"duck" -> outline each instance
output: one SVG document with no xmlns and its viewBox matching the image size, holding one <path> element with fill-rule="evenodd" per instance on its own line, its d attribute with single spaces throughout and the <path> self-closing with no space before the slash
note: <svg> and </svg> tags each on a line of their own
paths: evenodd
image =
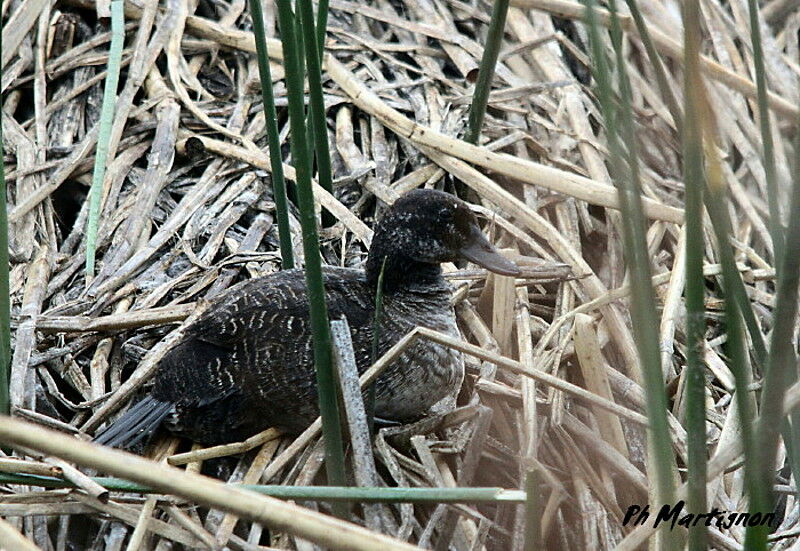
<svg viewBox="0 0 800 551">
<path fill-rule="evenodd" d="M 286 433 L 298 433 L 308 427 L 319 414 L 306 281 L 302 269 L 289 269 L 239 283 L 216 297 L 201 315 L 185 328 L 182 339 L 160 359 L 150 391 L 94 437 L 97 443 L 128 449 L 148 439 L 161 428 L 207 446 L 241 441 L 272 426 Z M 361 374 L 373 363 L 373 333 L 375 326 L 375 300 L 382 269 L 382 313 L 378 327 L 378 358 L 418 325 L 460 338 L 452 301 L 452 288 L 442 275 L 441 263 L 465 259 L 500 275 L 519 276 L 519 266 L 499 253 L 484 234 L 468 205 L 450 193 L 429 189 L 417 189 L 404 194 L 390 206 L 376 226 L 363 269 L 328 266 L 322 268 L 329 319 L 346 319 L 350 327 L 357 368 Z M 374 417 L 401 424 L 421 418 L 430 413 L 432 407 L 458 392 L 464 377 L 464 363 L 460 353 L 447 347 L 420 339 L 406 349 L 374 383 Z"/>
</svg>

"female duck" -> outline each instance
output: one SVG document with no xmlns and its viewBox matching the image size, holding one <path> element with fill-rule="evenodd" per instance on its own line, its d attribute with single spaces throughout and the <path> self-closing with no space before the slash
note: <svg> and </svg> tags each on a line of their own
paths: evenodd
<svg viewBox="0 0 800 551">
<path fill-rule="evenodd" d="M 114 446 L 130 446 L 152 434 L 163 423 L 169 431 L 209 445 L 242 440 L 272 425 L 294 433 L 303 430 L 319 415 L 305 279 L 302 270 L 287 270 L 235 285 L 186 328 L 184 339 L 161 359 L 151 394 L 136 404 L 97 437 L 98 442 Z M 415 190 L 398 199 L 377 226 L 364 271 L 330 266 L 323 271 L 330 319 L 345 317 L 350 325 L 358 370 L 362 373 L 371 363 L 375 294 L 381 268 L 385 261 L 383 311 L 378 350 L 381 355 L 417 325 L 458 336 L 450 287 L 442 277 L 440 263 L 465 258 L 501 275 L 518 275 L 518 267 L 497 253 L 480 230 L 468 206 L 450 194 L 431 190 Z M 459 353 L 434 343 L 419 341 L 404 352 L 376 382 L 375 416 L 400 421 L 419 418 L 433 405 L 458 390 L 463 378 L 463 363 Z"/>
</svg>

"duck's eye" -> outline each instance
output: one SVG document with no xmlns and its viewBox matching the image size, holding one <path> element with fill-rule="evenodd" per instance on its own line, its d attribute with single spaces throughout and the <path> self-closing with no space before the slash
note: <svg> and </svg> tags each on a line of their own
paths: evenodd
<svg viewBox="0 0 800 551">
<path fill-rule="evenodd" d="M 468 209 L 462 206 L 457 206 L 455 211 L 453 214 L 453 220 L 457 232 L 463 235 L 469 235 L 471 231 L 471 226 L 474 221 L 474 217 Z"/>
</svg>

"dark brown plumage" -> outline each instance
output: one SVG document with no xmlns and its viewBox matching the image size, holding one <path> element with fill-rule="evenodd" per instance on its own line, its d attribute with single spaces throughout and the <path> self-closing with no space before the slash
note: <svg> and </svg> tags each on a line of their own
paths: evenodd
<svg viewBox="0 0 800 551">
<path fill-rule="evenodd" d="M 116 446 L 129 446 L 152 434 L 162 424 L 175 433 L 209 445 L 240 440 L 273 425 L 292 432 L 302 431 L 318 414 L 318 409 L 306 286 L 303 270 L 288 270 L 238 284 L 226 292 L 186 329 L 185 338 L 162 358 L 151 394 L 136 404 L 96 438 L 98 442 Z M 405 195 L 392 206 L 377 226 L 364 271 L 331 267 L 323 270 L 330 319 L 346 318 L 350 326 L 359 372 L 370 366 L 377 278 L 385 258 L 384 287 L 384 311 L 380 328 L 378 354 L 382 354 L 418 324 L 455 336 L 459 335 L 450 301 L 452 291 L 441 275 L 440 263 L 464 257 L 501 274 L 518 274 L 516 266 L 498 254 L 482 234 L 468 206 L 450 194 L 429 190 L 416 190 Z M 404 352 L 376 382 L 375 416 L 400 422 L 420 417 L 434 404 L 457 391 L 464 376 L 461 355 L 442 346 L 420 341 Z"/>
</svg>

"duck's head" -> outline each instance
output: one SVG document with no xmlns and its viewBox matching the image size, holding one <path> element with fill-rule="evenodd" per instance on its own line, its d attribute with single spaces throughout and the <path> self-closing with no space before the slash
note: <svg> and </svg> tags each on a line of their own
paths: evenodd
<svg viewBox="0 0 800 551">
<path fill-rule="evenodd" d="M 520 271 L 515 264 L 498 253 L 480 229 L 476 217 L 465 203 L 451 194 L 434 190 L 414 190 L 399 198 L 385 214 L 376 228 L 366 266 L 367 279 L 375 285 L 385 258 L 386 263 L 384 284 L 387 290 L 403 283 L 426 283 L 432 278 L 440 278 L 440 264 L 464 258 L 498 274 L 510 276 L 518 275 Z"/>
</svg>

